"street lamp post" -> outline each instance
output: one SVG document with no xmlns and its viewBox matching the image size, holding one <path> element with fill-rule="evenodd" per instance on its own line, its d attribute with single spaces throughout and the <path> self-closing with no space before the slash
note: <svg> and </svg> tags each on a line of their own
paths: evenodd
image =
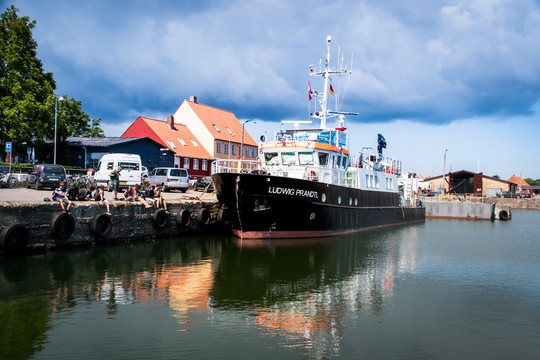
<svg viewBox="0 0 540 360">
<path fill-rule="evenodd" d="M 445 149 L 444 153 L 443 168 L 443 192 L 446 186 L 445 170 L 446 168 L 446 154 L 449 149 Z"/>
<path fill-rule="evenodd" d="M 254 121 L 250 119 L 245 121 L 244 121 L 242 125 L 242 130 L 241 147 L 241 154 L 240 159 L 243 160 L 244 156 L 244 132 L 245 124 L 247 124 L 249 122 Z M 254 123 L 256 123 L 255 121 Z"/>
<path fill-rule="evenodd" d="M 54 136 L 54 149 L 53 160 L 53 164 L 56 164 L 56 160 L 57 144 L 57 111 L 58 101 L 62 101 L 65 99 L 62 97 L 57 97 L 55 94 L 55 117 Z"/>
</svg>

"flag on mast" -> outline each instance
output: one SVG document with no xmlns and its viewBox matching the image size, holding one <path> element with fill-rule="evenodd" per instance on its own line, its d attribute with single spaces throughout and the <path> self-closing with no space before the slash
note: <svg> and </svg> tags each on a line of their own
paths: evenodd
<svg viewBox="0 0 540 360">
<path fill-rule="evenodd" d="M 332 86 L 330 83 L 330 87 L 329 90 L 332 95 L 334 95 L 334 91 Z"/>
<path fill-rule="evenodd" d="M 310 82 L 308 79 L 308 97 L 310 101 L 312 98 L 312 92 L 310 84 Z"/>
</svg>

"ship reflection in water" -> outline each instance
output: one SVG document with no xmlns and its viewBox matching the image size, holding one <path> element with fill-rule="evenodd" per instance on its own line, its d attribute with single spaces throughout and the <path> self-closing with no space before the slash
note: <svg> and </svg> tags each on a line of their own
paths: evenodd
<svg viewBox="0 0 540 360">
<path fill-rule="evenodd" d="M 539 214 L 518 212 L 509 223 L 438 221 L 359 233 L 341 237 L 309 239 L 244 240 L 225 237 L 188 238 L 50 253 L 28 257 L 0 259 L 0 352 L 2 358 L 39 359 L 70 357 L 85 358 L 296 358 L 353 357 L 360 353 L 369 358 L 414 358 L 420 354 L 438 356 L 489 358 L 511 349 L 517 358 L 530 358 L 522 355 L 540 355 L 535 344 L 540 343 L 539 316 L 534 310 L 540 305 L 540 285 L 536 278 L 540 265 L 539 245 L 530 240 L 530 234 L 540 232 Z M 528 217 L 529 231 L 521 231 L 520 218 L 524 213 Z M 521 338 L 520 349 L 514 349 L 514 338 Z M 509 234 L 513 234 L 515 242 L 508 244 Z"/>
</svg>

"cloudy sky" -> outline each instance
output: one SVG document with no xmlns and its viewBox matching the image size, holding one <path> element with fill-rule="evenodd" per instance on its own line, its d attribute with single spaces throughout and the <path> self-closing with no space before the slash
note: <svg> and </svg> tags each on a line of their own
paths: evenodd
<svg viewBox="0 0 540 360">
<path fill-rule="evenodd" d="M 59 95 L 67 95 L 82 101 L 84 110 L 93 118 L 101 118 L 106 135 L 119 136 L 140 115 L 164 120 L 178 108 L 183 100 L 194 94 L 201 103 L 231 111 L 241 120 L 255 120 L 245 126 L 254 138 L 280 129 L 281 120 L 308 120 L 310 105 L 307 98 L 308 65 L 317 65 L 326 54 L 325 36 L 332 35 L 332 64 L 336 65 L 339 52 L 354 71 L 348 81 L 333 80 L 333 88 L 339 91 L 339 98 L 332 98 L 332 108 L 360 113 L 347 121 L 353 154 L 367 146 L 375 147 L 378 132 L 389 142 L 385 155 L 402 159 L 405 169 L 429 176 L 442 174 L 446 151 L 446 171 L 469 170 L 507 179 L 514 174 L 540 179 L 540 2 L 536 0 L 388 0 L 384 1 L 254 0 L 149 1 L 103 0 L 14 0 L 1 2 L 3 10 L 11 4 L 20 9 L 19 15 L 37 21 L 34 36 L 38 43 L 38 55 L 47 71 L 53 72 Z M 312 87 L 322 91 L 318 83 L 312 80 Z"/>
</svg>

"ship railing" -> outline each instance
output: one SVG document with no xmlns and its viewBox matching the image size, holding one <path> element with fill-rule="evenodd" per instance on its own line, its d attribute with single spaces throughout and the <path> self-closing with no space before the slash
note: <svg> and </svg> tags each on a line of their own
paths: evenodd
<svg viewBox="0 0 540 360">
<path fill-rule="evenodd" d="M 394 158 L 380 157 L 376 155 L 371 154 L 357 153 L 355 161 L 352 166 L 361 168 L 372 169 L 383 171 L 394 174 L 398 176 L 402 174 L 402 162 Z"/>
<path fill-rule="evenodd" d="M 260 164 L 258 161 L 248 160 L 243 160 L 221 159 L 215 159 L 212 164 L 212 174 L 228 172 L 233 173 L 252 173 L 260 171 Z"/>
</svg>

